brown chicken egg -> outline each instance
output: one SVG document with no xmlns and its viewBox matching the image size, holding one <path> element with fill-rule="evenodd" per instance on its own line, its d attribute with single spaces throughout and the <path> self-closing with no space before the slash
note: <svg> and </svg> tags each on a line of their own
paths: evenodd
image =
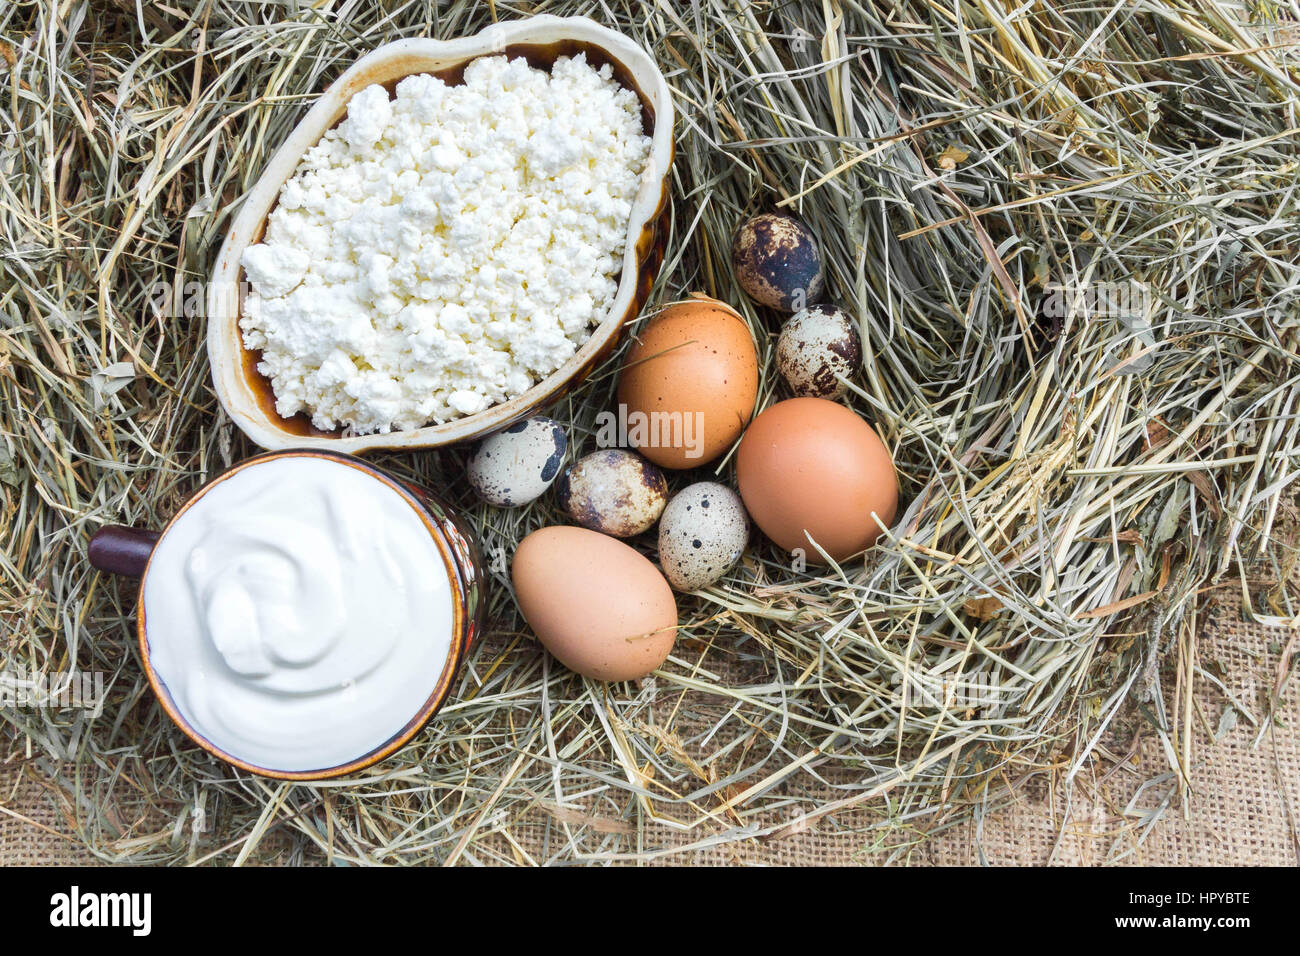
<svg viewBox="0 0 1300 956">
<path fill-rule="evenodd" d="M 552 526 L 530 533 L 518 546 L 512 564 L 512 579 L 520 611 L 542 644 L 565 666 L 592 679 L 611 681 L 633 680 L 645 676 L 663 663 L 674 645 L 677 611 L 672 589 L 657 568 L 636 550 L 621 541 L 595 531 L 573 526 Z"/>
<path fill-rule="evenodd" d="M 746 432 L 736 456 L 739 491 L 751 518 L 772 541 L 789 553 L 801 548 L 808 562 L 822 563 L 821 556 L 808 539 L 809 534 L 836 562 L 872 545 L 881 531 L 872 513 L 888 526 L 894 519 L 898 498 L 897 480 L 890 454 L 871 426 L 847 407 L 822 398 L 801 397 L 776 403 L 758 414 Z"/>
<path fill-rule="evenodd" d="M 621 427 L 626 426 L 626 442 L 661 467 L 676 469 L 692 468 L 713 461 L 731 447 L 751 418 L 757 397 L 758 377 L 757 353 L 747 325 L 737 312 L 718 300 L 700 297 L 670 306 L 641 330 L 625 361 L 618 391 Z"/>
</svg>

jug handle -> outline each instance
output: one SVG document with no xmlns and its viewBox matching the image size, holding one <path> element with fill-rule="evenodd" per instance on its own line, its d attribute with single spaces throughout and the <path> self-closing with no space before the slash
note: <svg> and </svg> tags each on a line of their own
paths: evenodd
<svg viewBox="0 0 1300 956">
<path fill-rule="evenodd" d="M 142 577 L 153 549 L 160 536 L 158 532 L 118 525 L 106 525 L 94 533 L 89 544 L 88 555 L 91 565 L 104 572 L 137 578 Z"/>
</svg>

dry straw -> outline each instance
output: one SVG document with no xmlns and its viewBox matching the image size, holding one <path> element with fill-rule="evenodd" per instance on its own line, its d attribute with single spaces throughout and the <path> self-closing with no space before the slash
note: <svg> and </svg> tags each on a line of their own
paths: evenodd
<svg viewBox="0 0 1300 956">
<path fill-rule="evenodd" d="M 172 4 L 50 0 L 0 4 L 0 627 L 6 672 L 104 671 L 110 686 L 104 713 L 4 707 L 4 758 L 45 783 L 79 837 L 106 861 L 469 863 L 687 859 L 685 851 L 821 828 L 862 827 L 861 847 L 901 858 L 922 836 L 1035 774 L 1074 775 L 1108 754 L 1104 726 L 1124 700 L 1142 701 L 1176 771 L 1188 757 L 1192 682 L 1209 678 L 1192 651 L 1197 588 L 1246 580 L 1247 565 L 1276 581 L 1287 558 L 1272 540 L 1283 490 L 1296 471 L 1299 115 L 1293 4 L 1234 5 L 1207 0 L 798 2 L 381 4 L 367 0 Z M 357 780 L 293 787 L 233 773 L 208 759 L 168 724 L 149 693 L 132 640 L 133 587 L 97 575 L 86 563 L 87 537 L 105 521 L 158 525 L 197 484 L 253 450 L 220 413 L 210 388 L 198 289 L 242 195 L 313 97 L 358 54 L 399 36 L 459 36 L 531 12 L 590 15 L 635 37 L 661 61 L 680 111 L 670 254 L 651 305 L 701 290 L 740 307 L 769 360 L 778 322 L 743 299 L 728 268 L 729 238 L 742 215 L 773 206 L 799 212 L 825 244 L 832 296 L 859 318 L 869 357 L 847 400 L 880 428 L 901 469 L 904 511 L 877 550 L 826 572 L 800 572 L 762 541 L 720 586 L 681 601 L 681 637 L 671 661 L 639 686 L 585 683 L 544 655 L 515 614 L 507 560 L 523 533 L 561 519 L 550 496 L 526 511 L 500 512 L 474 503 L 462 478 L 464 451 L 376 456 L 379 464 L 434 487 L 471 515 L 491 564 L 491 634 L 471 660 L 456 698 L 414 744 Z M 613 364 L 551 412 L 569 425 L 578 451 L 591 450 L 595 415 L 612 404 Z M 1298 613 L 1279 590 L 1246 594 L 1256 617 L 1290 621 Z M 767 361 L 760 401 L 784 394 Z M 1172 710 L 1157 682 L 1179 676 Z"/>
</svg>

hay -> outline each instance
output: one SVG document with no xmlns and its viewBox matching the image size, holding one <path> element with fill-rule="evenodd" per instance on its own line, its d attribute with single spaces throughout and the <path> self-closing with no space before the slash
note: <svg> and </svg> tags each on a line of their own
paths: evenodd
<svg viewBox="0 0 1300 956">
<path fill-rule="evenodd" d="M 850 805 L 875 812 L 863 849 L 902 856 L 918 839 L 1037 773 L 1072 774 L 1100 758 L 1100 731 L 1126 698 L 1143 701 L 1174 769 L 1180 769 L 1193 695 L 1184 686 L 1166 712 L 1157 663 L 1171 653 L 1187 681 L 1212 678 L 1184 659 L 1198 589 L 1218 580 L 1241 588 L 1257 621 L 1296 620 L 1283 589 L 1249 590 L 1247 566 L 1278 582 L 1291 556 L 1271 538 L 1283 491 L 1297 469 L 1296 300 L 1300 290 L 1296 33 L 1291 23 L 1213 0 L 1088 4 L 778 2 L 459 4 L 343 2 L 148 4 L 48 0 L 0 7 L 0 212 L 5 228 L 0 264 L 0 616 L 5 673 L 104 672 L 110 689 L 103 713 L 3 706 L 7 754 L 58 791 L 76 832 L 103 860 L 139 863 L 326 859 L 351 863 L 641 861 L 688 849 L 830 825 Z M 700 290 L 740 307 L 769 360 L 778 321 L 743 299 L 727 266 L 730 233 L 743 214 L 774 205 L 799 212 L 828 249 L 830 294 L 859 318 L 868 356 L 847 401 L 878 425 L 899 466 L 905 510 L 879 549 L 830 573 L 802 573 L 762 541 L 721 585 L 681 602 L 682 637 L 668 665 L 642 684 L 603 686 L 572 676 L 541 652 L 516 615 L 508 587 L 508 555 L 528 530 L 561 520 L 550 497 L 519 513 L 477 505 L 461 479 L 465 450 L 374 457 L 384 467 L 437 489 L 473 518 L 491 566 L 490 635 L 470 662 L 455 700 L 411 746 L 355 781 L 295 787 L 230 772 L 190 745 L 153 704 L 132 642 L 132 585 L 103 579 L 85 563 L 87 537 L 105 521 L 156 525 L 200 482 L 254 450 L 220 413 L 209 386 L 199 288 L 241 195 L 316 94 L 359 53 L 399 36 L 458 36 L 527 12 L 591 15 L 637 38 L 661 60 L 680 109 L 672 242 L 651 306 Z M 612 405 L 615 363 L 551 412 L 568 424 L 579 452 L 592 449 L 595 413 Z M 768 360 L 759 402 L 784 394 Z"/>
</svg>

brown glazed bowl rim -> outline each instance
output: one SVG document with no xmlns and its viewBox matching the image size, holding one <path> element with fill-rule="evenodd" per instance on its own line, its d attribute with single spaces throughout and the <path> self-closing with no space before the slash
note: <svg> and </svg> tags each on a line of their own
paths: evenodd
<svg viewBox="0 0 1300 956">
<path fill-rule="evenodd" d="M 290 458 L 321 458 L 350 466 L 382 482 L 397 492 L 413 508 L 435 541 L 447 569 L 452 598 L 452 639 L 442 671 L 430 694 L 417 712 L 398 732 L 358 758 L 335 766 L 303 771 L 289 771 L 261 766 L 242 759 L 214 745 L 182 715 L 151 659 L 145 605 L 145 587 L 157 545 L 141 576 L 137 601 L 137 641 L 145 672 L 153 692 L 169 718 L 199 747 L 226 763 L 259 776 L 289 781 L 309 781 L 336 778 L 372 766 L 400 749 L 424 727 L 450 696 L 454 680 L 467 649 L 468 628 L 465 585 L 459 565 L 441 527 L 427 505 L 406 485 L 365 461 L 344 453 L 311 449 L 289 449 L 260 454 L 240 462 L 213 478 L 193 493 L 167 522 L 158 538 L 158 544 L 196 502 L 219 484 L 245 469 L 274 460 Z"/>
</svg>

